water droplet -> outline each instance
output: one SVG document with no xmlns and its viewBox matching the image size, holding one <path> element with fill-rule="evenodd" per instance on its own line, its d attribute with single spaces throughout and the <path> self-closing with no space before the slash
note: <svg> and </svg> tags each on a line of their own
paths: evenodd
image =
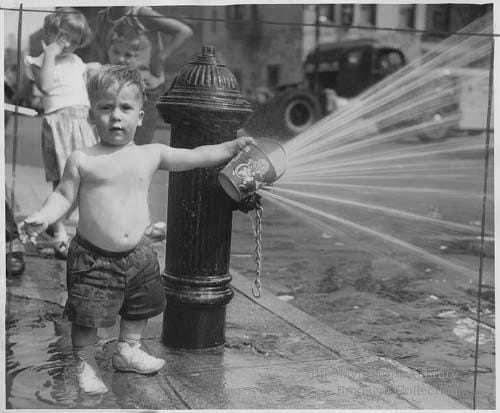
<svg viewBox="0 0 500 413">
<path fill-rule="evenodd" d="M 443 311 L 436 316 L 439 318 L 452 318 L 457 316 L 456 311 L 454 310 L 446 310 L 448 311 Z"/>
</svg>

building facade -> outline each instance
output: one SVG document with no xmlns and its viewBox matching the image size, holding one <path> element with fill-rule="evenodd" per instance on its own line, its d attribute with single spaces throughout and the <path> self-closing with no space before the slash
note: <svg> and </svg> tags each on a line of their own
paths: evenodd
<svg viewBox="0 0 500 413">
<path fill-rule="evenodd" d="M 300 82 L 304 79 L 303 64 L 305 56 L 319 43 L 365 38 L 377 39 L 382 43 L 403 50 L 408 61 L 414 60 L 430 49 L 450 33 L 457 31 L 492 9 L 492 4 L 479 5 L 467 4 L 333 4 L 251 4 L 222 6 L 158 7 L 164 14 L 183 18 L 190 17 L 186 22 L 192 25 L 195 35 L 191 44 L 210 44 L 215 46 L 218 58 L 236 75 L 244 92 L 248 94 L 260 87 L 272 87 L 282 84 Z"/>
<path fill-rule="evenodd" d="M 492 4 L 478 5 L 460 4 L 289 4 L 247 4 L 220 6 L 154 6 L 156 10 L 168 17 L 177 18 L 190 25 L 194 32 L 193 37 L 165 63 L 166 80 L 171 81 L 179 69 L 200 53 L 202 45 L 214 45 L 217 57 L 236 75 L 243 93 L 250 94 L 260 87 L 272 87 L 282 84 L 300 82 L 304 79 L 303 64 L 305 56 L 319 43 L 365 38 L 376 39 L 385 44 L 403 50 L 408 61 L 414 60 L 444 38 L 447 33 L 459 30 L 478 17 L 492 9 Z M 99 7 L 79 7 L 93 26 Z M 83 58 L 92 56 L 91 49 L 81 51 Z M 163 41 L 168 42 L 168 35 Z"/>
<path fill-rule="evenodd" d="M 244 5 L 187 7 L 159 7 L 155 9 L 166 15 L 180 18 L 192 27 L 194 34 L 188 53 L 198 54 L 202 45 L 214 45 L 218 59 L 232 71 L 240 83 L 241 89 L 246 93 L 251 93 L 256 87 L 271 84 L 298 82 L 303 78 L 302 62 L 303 20 L 303 5 L 293 5 L 248 4 Z M 193 44 L 197 45 L 195 49 L 190 48 Z"/>
</svg>

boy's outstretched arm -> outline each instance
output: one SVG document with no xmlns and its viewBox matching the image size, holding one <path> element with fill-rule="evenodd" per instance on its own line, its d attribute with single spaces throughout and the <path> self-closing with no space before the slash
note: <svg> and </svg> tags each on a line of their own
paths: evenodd
<svg viewBox="0 0 500 413">
<path fill-rule="evenodd" d="M 49 196 L 40 210 L 26 218 L 24 222 L 24 228 L 28 235 L 35 235 L 43 231 L 51 224 L 55 222 L 67 213 L 76 200 L 81 180 L 78 168 L 78 162 L 79 152 L 73 152 L 67 160 L 61 181 L 57 187 Z"/>
<path fill-rule="evenodd" d="M 159 148 L 160 158 L 159 169 L 173 171 L 183 171 L 198 168 L 215 166 L 230 160 L 245 146 L 255 142 L 252 137 L 240 137 L 240 138 L 227 142 L 215 145 L 208 145 L 202 146 L 192 149 L 173 148 L 165 145 L 158 144 Z"/>
<path fill-rule="evenodd" d="M 164 45 L 160 58 L 163 60 L 167 58 L 184 43 L 187 39 L 193 35 L 192 29 L 184 23 L 176 19 L 168 18 L 149 7 L 141 7 L 139 12 L 140 20 L 146 28 L 153 31 L 157 31 L 171 35 L 172 37 L 168 44 Z"/>
</svg>

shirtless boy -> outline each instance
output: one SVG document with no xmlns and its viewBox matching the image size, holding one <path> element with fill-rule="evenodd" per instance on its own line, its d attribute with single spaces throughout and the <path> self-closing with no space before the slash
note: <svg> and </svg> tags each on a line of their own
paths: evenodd
<svg viewBox="0 0 500 413">
<path fill-rule="evenodd" d="M 68 298 L 64 314 L 72 324 L 71 336 L 74 352 L 78 361 L 77 372 L 78 385 L 83 392 L 97 394 L 106 392 L 107 388 L 97 373 L 95 354 L 98 327 L 108 327 L 114 325 L 117 313 L 121 315 L 119 339 L 112 360 L 114 368 L 120 371 L 132 371 L 143 374 L 155 373 L 164 366 L 164 360 L 153 357 L 140 349 L 140 340 L 148 319 L 164 311 L 165 303 L 157 256 L 142 238 L 149 219 L 147 196 L 152 177 L 157 170 L 181 171 L 201 167 L 214 166 L 230 159 L 248 144 L 255 142 L 249 136 L 220 144 L 203 146 L 193 149 L 174 148 L 161 144 L 135 145 L 134 134 L 143 119 L 144 84 L 136 70 L 123 66 L 105 65 L 89 79 L 87 86 L 91 103 L 90 120 L 95 124 L 100 140 L 98 144 L 75 151 L 68 158 L 61 181 L 40 210 L 25 220 L 25 230 L 30 236 L 35 236 L 65 214 L 75 201 L 79 208 L 79 220 L 76 234 L 68 249 L 67 270 Z"/>
</svg>

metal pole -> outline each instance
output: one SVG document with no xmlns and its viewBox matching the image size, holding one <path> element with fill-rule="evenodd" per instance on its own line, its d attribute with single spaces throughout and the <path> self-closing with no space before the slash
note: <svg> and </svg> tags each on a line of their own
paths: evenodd
<svg viewBox="0 0 500 413">
<path fill-rule="evenodd" d="M 19 108 L 18 108 L 20 89 L 20 81 L 21 59 L 22 35 L 22 28 L 23 6 L 24 5 L 20 4 L 19 11 L 18 29 L 17 48 L 17 56 L 16 79 L 16 88 L 14 106 L 15 104 L 14 121 L 13 148 L 12 161 L 12 183 L 10 200 L 12 213 L 15 214 L 15 197 L 16 175 L 17 152 L 18 126 Z"/>
<path fill-rule="evenodd" d="M 315 58 L 314 81 L 314 89 L 315 93 L 320 93 L 319 80 L 319 52 L 320 30 L 320 9 L 319 5 L 315 5 L 315 16 L 316 14 L 315 23 Z"/>
<path fill-rule="evenodd" d="M 481 227 L 480 259 L 479 264 L 479 273 L 477 299 L 477 309 L 476 313 L 477 321 L 476 327 L 475 348 L 474 373 L 473 390 L 473 409 L 476 409 L 477 375 L 478 362 L 479 356 L 479 338 L 481 314 L 481 301 L 483 277 L 484 238 L 485 234 L 486 206 L 487 193 L 488 173 L 489 160 L 490 142 L 491 123 L 492 107 L 494 59 L 494 39 L 492 39 L 489 74 L 489 82 L 488 105 L 486 124 L 485 158 L 484 168 L 483 191 Z"/>
</svg>

